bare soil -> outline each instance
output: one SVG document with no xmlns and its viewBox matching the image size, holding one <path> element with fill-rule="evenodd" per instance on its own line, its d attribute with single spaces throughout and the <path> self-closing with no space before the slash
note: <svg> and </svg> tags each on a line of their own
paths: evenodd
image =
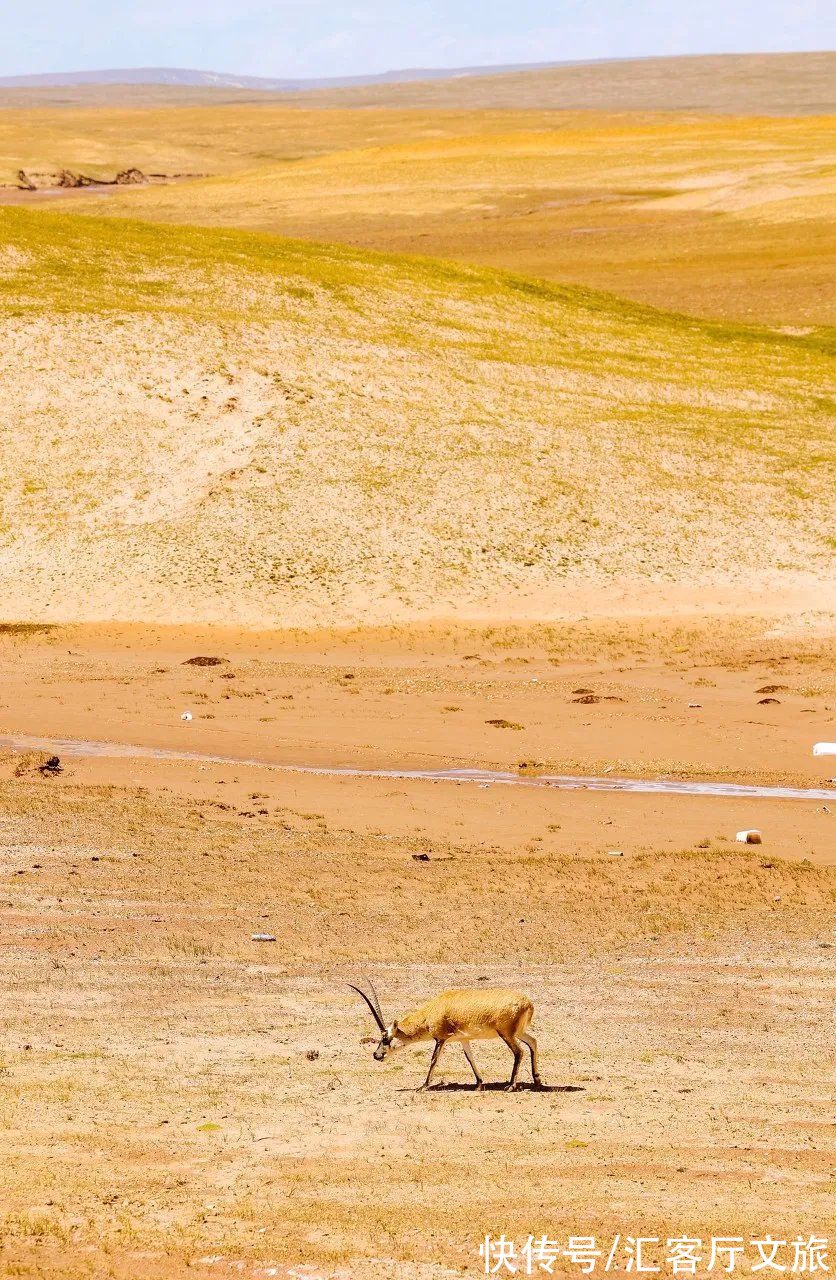
<svg viewBox="0 0 836 1280">
<path fill-rule="evenodd" d="M 68 759 L 60 776 L 42 777 L 34 756 L 7 756 L 0 767 L 0 964 L 11 999 L 2 1008 L 0 1275 L 143 1277 L 285 1275 L 430 1278 L 479 1273 L 482 1235 L 658 1235 L 824 1235 L 832 1218 L 836 851 L 828 806 L 800 801 L 747 802 L 313 778 L 195 762 Z M 830 636 L 792 633 L 773 619 L 694 622 L 691 631 L 656 622 L 544 632 L 514 628 L 277 634 L 167 628 L 4 627 L 0 729 L 241 752 L 278 760 L 521 763 L 554 758 L 581 771 L 605 768 L 825 782 L 829 761 L 811 757 L 812 740 L 835 736 Z M 510 984 L 531 994 L 548 1092 L 473 1094 L 464 1057 L 448 1048 L 435 1091 L 414 1093 L 427 1067 L 423 1049 L 373 1063 L 369 1015 L 345 984 L 371 974 L 390 1018 L 449 985 Z M 478 1057 L 489 1080 L 503 1081 L 509 1065 L 505 1048 L 480 1045 Z M 733 843 L 741 826 L 762 828 L 761 847 Z M 625 700 L 577 705 L 576 687 Z M 763 685 L 781 684 L 777 706 L 758 707 Z M 564 1257 L 558 1274 L 579 1274 Z"/>
</svg>

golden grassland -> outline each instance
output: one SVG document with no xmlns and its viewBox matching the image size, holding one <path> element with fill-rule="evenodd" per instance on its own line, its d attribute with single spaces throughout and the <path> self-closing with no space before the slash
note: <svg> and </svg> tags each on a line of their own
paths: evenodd
<svg viewBox="0 0 836 1280">
<path fill-rule="evenodd" d="M 468 613 L 541 617 L 567 606 L 580 611 L 606 588 L 608 614 L 682 591 L 739 606 L 777 588 L 826 608 L 832 536 L 822 516 L 833 498 L 833 443 L 827 335 L 796 336 L 672 316 L 605 295 L 496 272 L 244 233 L 76 218 L 6 209 L 0 216 L 0 300 L 6 320 L 0 379 L 7 425 L 2 437 L 2 607 L 7 617 L 246 622 L 250 625 L 336 625 Z"/>
<path fill-rule="evenodd" d="M 832 116 L 771 119 L 532 111 L 322 110 L 243 104 L 189 108 L 8 111 L 0 114 L 0 169 L 8 183 L 19 168 L 71 167 L 104 178 L 133 163 L 151 172 L 208 174 L 200 179 L 77 199 L 72 209 L 104 215 L 253 228 L 301 238 L 451 258 L 609 290 L 665 309 L 774 325 L 816 325 L 834 322 Z"/>
<path fill-rule="evenodd" d="M 405 109 L 333 110 L 289 106 L 279 101 L 229 103 L 222 98 L 199 103 L 153 102 L 144 105 L 86 105 L 84 101 L 70 108 L 39 108 L 11 105 L 0 111 L 0 182 L 16 182 L 18 169 L 48 170 L 61 165 L 105 179 L 130 163 L 148 172 L 225 174 L 337 151 L 472 134 L 475 119 L 486 133 L 507 132 L 509 128 L 546 128 L 560 116 L 547 110 L 470 112 L 448 109 L 432 112 Z"/>
</svg>

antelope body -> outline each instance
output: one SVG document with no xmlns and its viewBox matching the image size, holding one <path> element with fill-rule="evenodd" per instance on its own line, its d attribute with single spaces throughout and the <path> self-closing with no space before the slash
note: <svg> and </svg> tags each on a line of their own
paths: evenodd
<svg viewBox="0 0 836 1280">
<path fill-rule="evenodd" d="M 435 1042 L 427 1076 L 421 1088 L 429 1088 L 442 1050 L 448 1042 L 459 1042 L 474 1074 L 476 1090 L 483 1088 L 484 1082 L 472 1053 L 471 1040 L 500 1038 L 515 1055 L 508 1090 L 515 1090 L 525 1045 L 529 1049 L 533 1082 L 537 1087 L 542 1084 L 539 1073 L 537 1042 L 528 1030 L 534 1011 L 532 1002 L 528 997 L 509 989 L 454 989 L 439 994 L 411 1013 L 387 1026 L 384 1022 L 373 986 L 373 1000 L 358 988 L 351 986 L 366 1002 L 382 1034 L 373 1056 L 381 1062 L 387 1054 L 405 1045 L 431 1040 Z"/>
</svg>

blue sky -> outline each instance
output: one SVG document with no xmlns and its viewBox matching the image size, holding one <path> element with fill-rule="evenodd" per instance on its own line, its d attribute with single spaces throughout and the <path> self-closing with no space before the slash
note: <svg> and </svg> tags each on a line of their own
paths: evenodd
<svg viewBox="0 0 836 1280">
<path fill-rule="evenodd" d="M 511 0 L 322 0 L 25 0 L 1 0 L 0 75 L 110 67 L 176 66 L 270 76 L 344 75 L 415 66 L 441 66 L 709 52 L 804 50 L 834 46 L 834 0 Z"/>
</svg>

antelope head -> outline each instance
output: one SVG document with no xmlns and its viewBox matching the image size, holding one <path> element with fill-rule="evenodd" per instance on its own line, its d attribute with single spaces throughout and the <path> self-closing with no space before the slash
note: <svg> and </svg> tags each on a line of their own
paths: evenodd
<svg viewBox="0 0 836 1280">
<path fill-rule="evenodd" d="M 397 1022 L 387 1027 L 383 1018 L 375 988 L 370 980 L 366 979 L 371 992 L 371 996 L 358 987 L 352 984 L 348 984 L 365 1002 L 381 1033 L 381 1038 L 374 1051 L 373 1057 L 377 1061 L 383 1061 L 387 1053 L 401 1046 L 404 1041 L 399 1034 Z"/>
</svg>

